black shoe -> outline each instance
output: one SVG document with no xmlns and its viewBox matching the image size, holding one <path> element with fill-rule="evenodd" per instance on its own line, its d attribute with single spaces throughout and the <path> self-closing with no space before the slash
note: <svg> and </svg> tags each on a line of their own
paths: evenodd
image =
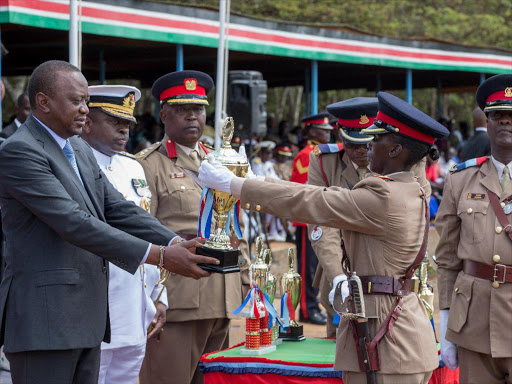
<svg viewBox="0 0 512 384">
<path fill-rule="evenodd" d="M 299 321 L 304 322 L 308 322 L 317 325 L 325 325 L 326 323 L 326 318 L 323 317 L 320 312 L 313 312 L 311 313 L 310 313 L 307 319 L 304 318 Z"/>
</svg>

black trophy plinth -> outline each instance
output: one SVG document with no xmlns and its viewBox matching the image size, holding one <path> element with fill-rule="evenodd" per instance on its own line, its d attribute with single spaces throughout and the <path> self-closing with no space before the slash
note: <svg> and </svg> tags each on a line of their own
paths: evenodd
<svg viewBox="0 0 512 384">
<path fill-rule="evenodd" d="M 290 326 L 289 331 L 285 333 L 284 333 L 280 331 L 279 334 L 279 338 L 283 340 L 284 341 L 301 341 L 305 340 L 305 337 L 303 333 L 303 325 L 299 325 L 297 326 Z"/>
<path fill-rule="evenodd" d="M 225 274 L 239 272 L 238 259 L 240 254 L 240 250 L 226 250 L 210 248 L 205 246 L 201 246 L 196 248 L 196 254 L 215 258 L 220 261 L 220 265 L 204 264 L 198 264 L 199 267 L 208 272 Z"/>
</svg>

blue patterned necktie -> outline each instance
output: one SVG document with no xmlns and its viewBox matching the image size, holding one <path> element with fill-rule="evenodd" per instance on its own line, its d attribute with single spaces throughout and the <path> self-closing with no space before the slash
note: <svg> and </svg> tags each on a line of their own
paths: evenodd
<svg viewBox="0 0 512 384">
<path fill-rule="evenodd" d="M 66 142 L 65 146 L 63 147 L 63 151 L 70 163 L 75 172 L 80 180 L 81 181 L 82 181 L 77 165 L 75 157 L 74 151 L 69 140 L 69 138 Z"/>
</svg>

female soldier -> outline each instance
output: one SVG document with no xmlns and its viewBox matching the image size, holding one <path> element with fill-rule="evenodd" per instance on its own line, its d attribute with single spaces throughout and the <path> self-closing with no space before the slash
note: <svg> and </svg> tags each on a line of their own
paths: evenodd
<svg viewBox="0 0 512 384">
<path fill-rule="evenodd" d="M 373 351 L 380 356 L 379 362 L 373 361 L 372 370 L 376 370 L 377 383 L 410 384 L 427 383 L 433 370 L 438 367 L 438 356 L 434 334 L 425 309 L 417 295 L 410 293 L 410 280 L 415 260 L 423 258 L 425 250 L 423 245 L 426 241 L 426 196 L 410 169 L 427 155 L 438 159 L 438 154 L 433 145 L 436 138 L 446 137 L 449 133 L 443 126 L 410 105 L 390 94 L 381 91 L 378 95 L 379 109 L 374 124 L 364 132 L 375 135 L 368 152 L 369 166 L 373 174 L 357 183 L 352 190 L 335 187 L 329 188 L 267 180 L 263 183 L 260 178 L 241 179 L 213 160 L 203 163 L 199 171 L 199 179 L 205 186 L 227 192 L 241 199 L 242 206 L 292 220 L 342 229 L 351 271 L 356 271 L 362 281 L 371 340 L 375 342 Z M 345 384 L 366 383 L 366 378 L 349 322 L 342 318 L 337 338 L 335 369 L 342 370 Z"/>
</svg>

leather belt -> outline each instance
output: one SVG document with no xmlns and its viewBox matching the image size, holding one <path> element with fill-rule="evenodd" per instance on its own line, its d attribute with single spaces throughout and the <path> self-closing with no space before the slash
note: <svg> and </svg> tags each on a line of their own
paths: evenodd
<svg viewBox="0 0 512 384">
<path fill-rule="evenodd" d="M 469 260 L 465 260 L 463 269 L 466 274 L 479 278 L 495 282 L 499 284 L 506 283 L 512 283 L 512 265 L 497 264 L 491 265 L 473 261 Z"/>
<path fill-rule="evenodd" d="M 411 291 L 411 280 L 399 280 L 401 279 L 386 276 L 374 275 L 369 275 L 367 276 L 360 276 L 364 294 L 387 294 L 397 296 L 404 296 L 408 295 Z"/>
</svg>

